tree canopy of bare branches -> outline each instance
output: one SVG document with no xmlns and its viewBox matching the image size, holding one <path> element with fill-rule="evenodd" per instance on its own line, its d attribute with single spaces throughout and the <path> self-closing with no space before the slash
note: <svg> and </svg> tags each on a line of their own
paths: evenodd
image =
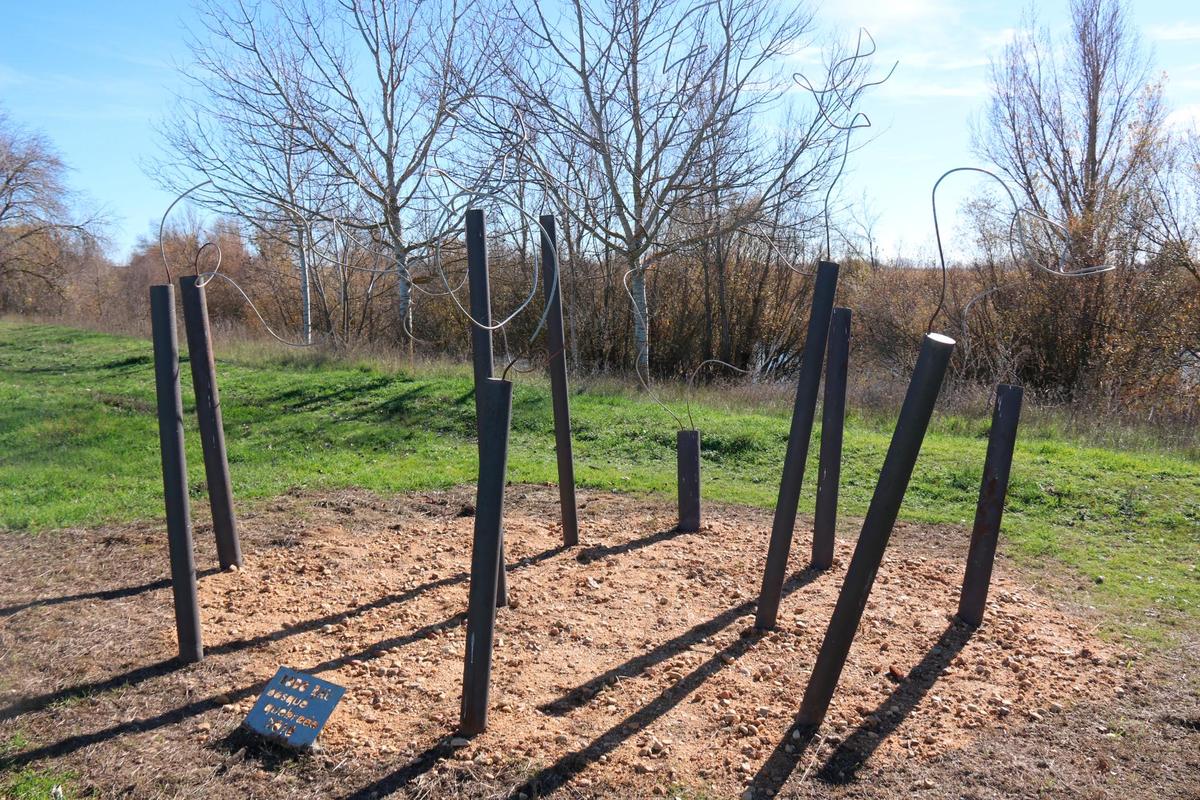
<svg viewBox="0 0 1200 800">
<path fill-rule="evenodd" d="M 33 299 L 46 294 L 61 295 L 66 271 L 95 248 L 99 217 L 75 218 L 72 207 L 73 196 L 66 183 L 67 167 L 44 136 L 23 130 L 0 108 L 0 309 L 22 310 L 36 305 Z"/>
</svg>

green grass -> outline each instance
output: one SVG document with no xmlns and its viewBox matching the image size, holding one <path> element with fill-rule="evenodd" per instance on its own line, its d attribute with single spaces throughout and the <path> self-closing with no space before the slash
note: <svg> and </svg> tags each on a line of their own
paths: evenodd
<svg viewBox="0 0 1200 800">
<path fill-rule="evenodd" d="M 265 354 L 236 349 L 218 365 L 231 470 L 239 500 L 273 497 L 291 488 L 326 489 L 354 486 L 385 493 L 472 483 L 476 466 L 472 391 L 468 368 L 432 367 L 412 371 L 369 363 L 345 363 L 323 356 Z M 151 350 L 148 341 L 53 326 L 0 320 L 0 529 L 36 530 L 159 517 L 162 513 Z M 1200 463 L 1186 454 L 1152 450 L 1122 451 L 1091 446 L 1034 425 L 1019 436 L 1003 536 L 1010 554 L 1076 575 L 1093 598 L 1148 617 L 1195 616 L 1200 605 Z M 644 492 L 674 493 L 674 425 L 652 401 L 614 389 L 579 392 L 572 398 L 578 481 L 583 486 Z M 705 498 L 768 507 L 774 504 L 788 426 L 787 412 L 776 403 L 757 410 L 704 394 L 692 409 L 703 436 Z M 930 429 L 901 513 L 905 520 L 970 526 L 987 436 L 987 420 L 938 415 Z M 549 396 L 544 380 L 521 374 L 515 390 L 509 479 L 520 483 L 556 480 Z M 875 412 L 849 415 L 845 434 L 842 509 L 852 517 L 864 514 L 889 440 L 891 424 Z M 203 497 L 203 473 L 193 417 L 188 418 L 188 446 L 191 497 Z M 814 444 L 800 509 L 812 509 L 816 469 Z M 183 370 L 185 412 L 193 413 L 187 364 Z M 218 341 L 218 356 L 231 352 Z"/>
<path fill-rule="evenodd" d="M 75 777 L 73 773 L 48 770 L 26 769 L 7 776 L 0 788 L 3 792 L 3 796 L 9 800 L 50 800 L 55 797 L 53 789 L 58 786 L 63 794 L 59 795 L 66 800 L 75 796 L 70 787 L 70 783 Z"/>
</svg>

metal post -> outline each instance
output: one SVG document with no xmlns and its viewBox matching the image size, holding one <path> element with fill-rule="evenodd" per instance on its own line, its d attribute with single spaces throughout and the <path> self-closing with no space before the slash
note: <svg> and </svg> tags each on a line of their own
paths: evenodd
<svg viewBox="0 0 1200 800">
<path fill-rule="evenodd" d="M 219 394 L 217 384 L 205 290 L 196 276 L 180 277 L 180 284 L 184 319 L 209 498 L 220 566 L 222 570 L 242 564 L 224 436 Z"/>
<path fill-rule="evenodd" d="M 677 434 L 677 476 L 678 510 L 679 517 L 678 530 L 682 532 L 694 532 L 700 530 L 701 520 L 700 493 L 700 433 L 695 430 L 680 430 Z"/>
<path fill-rule="evenodd" d="M 820 261 L 818 268 L 785 459 L 756 615 L 756 628 L 767 629 L 775 627 L 793 533 L 814 418 L 819 383 L 839 269 L 836 263 Z"/>
<path fill-rule="evenodd" d="M 503 498 L 511 417 L 512 383 L 488 377 L 476 389 L 478 405 L 483 413 L 481 428 L 479 470 L 469 592 L 460 729 L 463 735 L 470 736 L 480 733 L 486 728 L 498 580 L 503 571 L 500 556 L 503 520 Z"/>
<path fill-rule="evenodd" d="M 1001 384 L 997 388 L 997 394 L 989 437 L 981 485 L 958 612 L 959 619 L 970 626 L 977 627 L 982 623 L 1002 518 L 1023 397 L 1022 387 Z"/>
<path fill-rule="evenodd" d="M 955 343 L 953 339 L 939 334 L 926 334 L 920 353 L 858 542 L 803 698 L 798 720 L 800 725 L 815 728 L 823 721 L 863 613 L 916 461 L 945 373 Z"/>
<path fill-rule="evenodd" d="M 564 546 L 570 547 L 578 544 L 578 524 L 573 463 L 567 370 L 561 299 L 561 274 L 558 269 L 556 242 L 556 223 L 553 215 L 540 215 L 542 276 L 546 301 L 549 307 L 547 319 L 547 340 L 550 356 L 548 366 L 551 386 L 559 492 Z"/>
<path fill-rule="evenodd" d="M 472 318 L 479 323 L 471 322 L 472 352 L 476 397 L 477 433 L 482 454 L 483 423 L 484 418 L 479 399 L 479 387 L 494 374 L 493 344 L 491 327 L 490 285 L 487 258 L 485 217 L 481 210 L 468 209 L 465 216 L 466 240 L 468 269 L 469 306 Z M 501 567 L 495 605 L 502 607 L 507 605 L 507 582 L 504 567 L 503 531 L 501 534 L 500 557 Z"/>
<path fill-rule="evenodd" d="M 826 361 L 818 476 L 812 547 L 812 567 L 824 571 L 832 566 L 834 552 L 846 399 L 851 311 L 847 308 L 835 308 L 832 312 Z"/>
<path fill-rule="evenodd" d="M 150 286 L 152 332 L 159 433 L 170 563 L 180 660 L 186 664 L 203 659 L 203 649 L 192 539 L 183 426 L 183 414 L 179 380 L 178 348 L 173 287 L 169 284 Z"/>
</svg>

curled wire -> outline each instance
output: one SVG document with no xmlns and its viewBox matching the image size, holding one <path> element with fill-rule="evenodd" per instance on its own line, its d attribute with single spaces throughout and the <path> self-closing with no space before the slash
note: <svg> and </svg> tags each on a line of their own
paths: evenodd
<svg viewBox="0 0 1200 800">
<path fill-rule="evenodd" d="M 1065 226 L 1029 209 L 1021 207 L 1009 185 L 996 173 L 980 167 L 962 166 L 948 169 L 934 183 L 931 192 L 931 202 L 935 236 L 941 272 L 941 282 L 938 302 L 928 322 L 926 333 L 932 332 L 934 322 L 944 309 L 948 278 L 948 272 L 941 233 L 937 203 L 937 191 L 942 181 L 953 174 L 961 172 L 976 172 L 991 178 L 999 184 L 1009 199 L 1013 209 L 1007 240 L 1010 257 L 1014 264 L 1018 263 L 1015 245 L 1019 239 L 1022 252 L 1028 254 L 1030 250 L 1021 217 L 1028 216 L 1059 231 L 1064 237 L 1064 245 L 1053 268 L 1034 259 L 1033 264 L 1043 271 L 1059 277 L 1085 277 L 1110 271 L 1116 268 L 1115 264 L 1100 264 L 1073 270 L 1065 268 L 1070 258 L 1068 237 L 1069 231 Z M 1000 286 L 987 290 L 974 298 L 967 304 L 967 309 L 977 300 L 992 293 Z"/>
<path fill-rule="evenodd" d="M 200 276 L 199 263 L 201 257 L 205 250 L 210 247 L 215 248 L 217 255 L 217 262 L 212 271 L 214 274 L 220 271 L 223 261 L 223 252 L 219 244 L 215 241 L 210 240 L 204 242 L 196 251 L 193 260 L 193 272 L 198 277 Z M 209 281 L 202 283 L 198 280 L 196 286 L 201 287 Z"/>
<path fill-rule="evenodd" d="M 690 374 L 687 383 L 687 392 L 685 396 L 686 413 L 692 430 L 696 430 L 690 404 L 691 395 L 694 391 L 694 383 L 695 379 L 699 373 L 706 365 L 713 364 L 719 365 L 744 375 L 752 375 L 757 374 L 757 370 L 753 370 L 743 369 L 719 359 L 713 358 L 702 361 Z"/>
<path fill-rule="evenodd" d="M 209 179 L 190 187 L 176 197 L 168 206 L 160 219 L 158 234 L 160 255 L 166 277 L 167 284 L 173 284 L 172 273 L 165 249 L 164 233 L 166 220 L 175 206 L 193 192 L 207 185 L 211 185 L 213 180 Z"/>
<path fill-rule="evenodd" d="M 816 103 L 818 112 L 829 127 L 844 134 L 844 145 L 838 168 L 828 186 L 824 197 L 823 214 L 825 237 L 825 259 L 832 259 L 832 230 L 830 207 L 831 197 L 844 172 L 848 159 L 852 134 L 856 131 L 872 127 L 872 121 L 865 112 L 854 110 L 852 101 L 847 99 L 843 88 L 837 85 L 837 75 L 843 72 L 851 76 L 860 63 L 874 56 L 878 48 L 873 37 L 866 28 L 860 28 L 858 34 L 854 52 L 834 62 L 827 71 L 827 82 L 833 83 L 818 89 L 805 74 L 798 72 L 793 74 L 793 81 L 812 96 Z M 870 81 L 865 81 L 854 89 L 855 96 L 868 89 L 881 85 L 890 79 L 900 64 L 897 60 L 882 78 Z M 826 99 L 830 94 L 845 113 L 854 112 L 848 123 L 837 122 L 830 113 L 835 109 Z M 864 37 L 867 41 L 867 50 L 863 49 Z"/>
</svg>

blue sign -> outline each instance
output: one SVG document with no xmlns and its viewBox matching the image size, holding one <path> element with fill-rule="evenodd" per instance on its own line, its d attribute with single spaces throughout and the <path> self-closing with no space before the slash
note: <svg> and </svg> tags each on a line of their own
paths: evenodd
<svg viewBox="0 0 1200 800">
<path fill-rule="evenodd" d="M 346 690 L 342 687 L 286 667 L 280 667 L 274 677 L 270 680 L 243 723 L 246 728 L 278 743 L 300 749 L 311 747 Z"/>
</svg>

